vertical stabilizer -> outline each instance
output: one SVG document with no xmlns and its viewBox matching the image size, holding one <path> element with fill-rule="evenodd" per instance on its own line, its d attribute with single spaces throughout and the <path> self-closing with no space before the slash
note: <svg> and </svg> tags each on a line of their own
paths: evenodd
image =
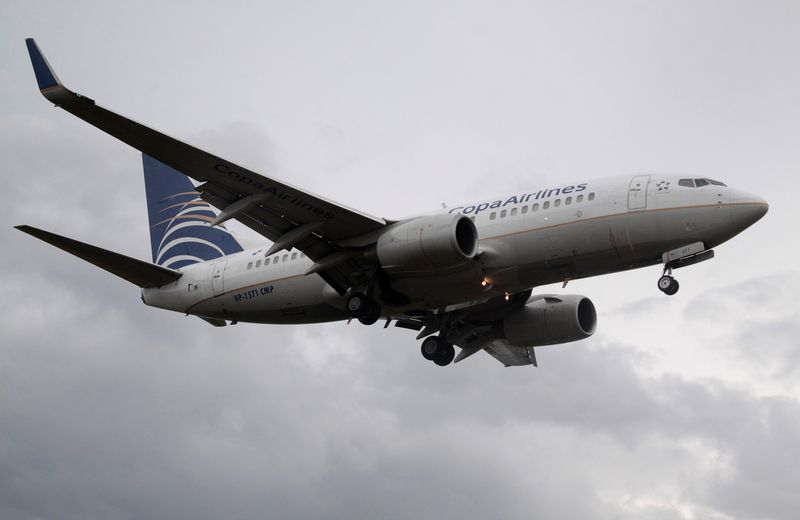
<svg viewBox="0 0 800 520">
<path fill-rule="evenodd" d="M 242 251 L 243 248 L 233 235 L 222 225 L 211 227 L 211 223 L 218 214 L 210 205 L 201 199 L 193 184 L 187 176 L 143 153 L 143 162 L 153 262 L 159 265 L 175 269 L 194 263 L 209 260 Z"/>
</svg>

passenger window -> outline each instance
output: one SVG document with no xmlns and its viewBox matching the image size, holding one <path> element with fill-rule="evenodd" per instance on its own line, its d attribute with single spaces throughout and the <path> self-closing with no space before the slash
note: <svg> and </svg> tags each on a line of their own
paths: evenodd
<svg viewBox="0 0 800 520">
<path fill-rule="evenodd" d="M 507 212 L 506 210 L 502 210 L 500 214 L 501 219 L 502 218 L 505 218 L 507 216 Z"/>
<path fill-rule="evenodd" d="M 518 211 L 518 209 L 516 207 L 511 209 L 511 216 L 516 216 Z"/>
<path fill-rule="evenodd" d="M 300 257 L 301 258 L 305 258 L 306 256 L 305 254 L 301 252 Z"/>
<path fill-rule="evenodd" d="M 588 196 L 588 201 L 593 201 L 595 198 L 595 193 L 590 193 Z"/>
<path fill-rule="evenodd" d="M 547 210 L 548 209 L 550 205 L 550 201 L 545 201 L 543 205 L 543 210 Z"/>
<path fill-rule="evenodd" d="M 532 211 L 535 212 L 539 210 L 539 204 L 537 203 L 532 206 Z"/>
<path fill-rule="evenodd" d="M 561 203 L 561 199 L 556 199 L 554 203 L 555 208 L 556 207 L 559 207 Z"/>
<path fill-rule="evenodd" d="M 496 216 L 496 212 L 492 212 L 490 215 L 490 220 L 495 220 Z"/>
<path fill-rule="evenodd" d="M 705 179 L 695 179 L 695 183 L 697 187 L 700 187 L 705 186 L 711 184 Z"/>
<path fill-rule="evenodd" d="M 252 269 L 253 265 L 253 262 L 249 262 L 247 265 L 247 270 L 248 270 Z"/>
<path fill-rule="evenodd" d="M 273 264 L 274 264 L 278 263 L 279 259 L 278 255 L 277 257 L 276 255 L 273 259 Z"/>
<path fill-rule="evenodd" d="M 528 206 L 523 206 L 521 210 L 522 215 L 523 214 L 526 214 L 528 210 Z"/>
<path fill-rule="evenodd" d="M 257 268 L 261 266 L 261 260 L 259 259 L 260 260 L 256 261 L 255 267 Z"/>
<path fill-rule="evenodd" d="M 694 182 L 692 179 L 680 179 L 678 183 L 680 185 L 678 186 L 688 187 L 692 188 L 695 187 Z"/>
<path fill-rule="evenodd" d="M 570 205 L 572 202 L 572 197 L 567 197 L 565 200 L 565 204 L 568 205 Z"/>
<path fill-rule="evenodd" d="M 282 261 L 285 262 L 288 260 L 288 254 L 284 254 L 282 258 Z"/>
<path fill-rule="evenodd" d="M 473 222 L 475 222 L 475 218 L 477 218 L 475 216 L 471 216 L 470 219 Z"/>
<path fill-rule="evenodd" d="M 297 259 L 297 253 L 295 252 L 296 253 L 292 253 L 291 258 L 293 261 Z"/>
<path fill-rule="evenodd" d="M 584 196 L 581 194 L 582 195 L 578 195 L 576 199 L 576 203 L 581 203 L 583 200 Z"/>
</svg>

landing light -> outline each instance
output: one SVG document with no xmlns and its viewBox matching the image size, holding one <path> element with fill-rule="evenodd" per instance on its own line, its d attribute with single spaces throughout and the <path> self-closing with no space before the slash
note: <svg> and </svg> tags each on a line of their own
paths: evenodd
<svg viewBox="0 0 800 520">
<path fill-rule="evenodd" d="M 511 299 L 511 294 L 507 293 L 506 292 L 504 298 L 506 301 L 510 301 Z"/>
</svg>

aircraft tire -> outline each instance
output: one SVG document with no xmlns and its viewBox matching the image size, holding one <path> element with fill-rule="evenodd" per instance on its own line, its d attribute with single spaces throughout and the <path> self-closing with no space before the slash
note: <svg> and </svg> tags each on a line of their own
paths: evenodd
<svg viewBox="0 0 800 520">
<path fill-rule="evenodd" d="M 443 343 L 441 351 L 433 361 L 436 365 L 441 366 L 446 366 L 450 364 L 453 360 L 455 356 L 455 350 L 452 344 L 447 343 Z"/>
<path fill-rule="evenodd" d="M 372 304 L 371 300 L 367 296 L 362 293 L 353 293 L 348 299 L 346 303 L 346 308 L 348 315 L 352 318 L 360 318 L 367 314 Z"/>
<path fill-rule="evenodd" d="M 667 291 L 665 291 L 666 294 L 671 296 L 677 293 L 679 289 L 679 284 L 677 280 L 673 279 L 672 278 L 672 283 L 670 287 Z"/>
<path fill-rule="evenodd" d="M 436 359 L 439 354 L 441 350 L 440 339 L 436 336 L 431 336 L 422 341 L 421 347 L 421 353 L 423 357 L 427 360 L 432 361 Z"/>
<path fill-rule="evenodd" d="M 364 325 L 371 325 L 377 322 L 380 318 L 381 312 L 381 308 L 377 303 L 371 302 L 366 312 L 362 315 L 357 318 L 360 323 Z"/>
<path fill-rule="evenodd" d="M 660 277 L 657 284 L 659 289 L 663 292 L 667 293 L 672 286 L 674 280 L 671 276 L 665 275 Z"/>
</svg>

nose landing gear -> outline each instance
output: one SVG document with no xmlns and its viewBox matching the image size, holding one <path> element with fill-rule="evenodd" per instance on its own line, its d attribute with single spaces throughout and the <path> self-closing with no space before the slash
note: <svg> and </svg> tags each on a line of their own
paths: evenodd
<svg viewBox="0 0 800 520">
<path fill-rule="evenodd" d="M 660 277 L 658 281 L 658 288 L 663 292 L 668 295 L 673 295 L 677 293 L 679 289 L 679 284 L 677 280 L 671 276 L 671 268 L 669 274 L 665 274 Z"/>
<path fill-rule="evenodd" d="M 662 254 L 662 260 L 664 264 L 664 271 L 658 281 L 658 289 L 668 295 L 673 295 L 677 293 L 679 288 L 679 283 L 672 277 L 672 270 L 691 265 L 714 258 L 714 251 L 706 248 L 704 242 L 695 242 L 679 248 L 671 250 Z"/>
</svg>

